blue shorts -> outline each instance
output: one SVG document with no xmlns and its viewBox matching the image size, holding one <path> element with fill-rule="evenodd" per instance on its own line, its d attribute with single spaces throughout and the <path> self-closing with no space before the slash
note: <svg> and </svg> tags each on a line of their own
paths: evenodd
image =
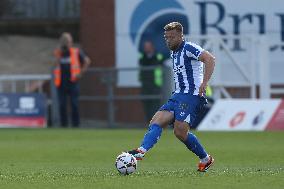
<svg viewBox="0 0 284 189">
<path fill-rule="evenodd" d="M 183 121 L 184 121 L 190 124 L 193 123 L 201 109 L 202 109 L 207 102 L 206 98 L 198 95 L 195 95 L 183 93 L 174 93 L 167 103 L 162 106 L 159 110 L 161 111 L 165 110 L 166 111 L 172 112 L 174 115 L 174 120 Z"/>
</svg>

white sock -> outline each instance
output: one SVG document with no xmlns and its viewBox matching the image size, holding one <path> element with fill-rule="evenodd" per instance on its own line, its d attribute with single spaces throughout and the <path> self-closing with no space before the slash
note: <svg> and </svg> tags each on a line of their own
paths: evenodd
<svg viewBox="0 0 284 189">
<path fill-rule="evenodd" d="M 139 147 L 138 150 L 143 151 L 141 152 L 146 153 L 147 151 L 145 148 L 141 147 Z"/>
<path fill-rule="evenodd" d="M 210 159 L 207 153 L 207 156 L 205 158 L 201 159 L 200 160 L 201 163 L 207 163 Z"/>
</svg>

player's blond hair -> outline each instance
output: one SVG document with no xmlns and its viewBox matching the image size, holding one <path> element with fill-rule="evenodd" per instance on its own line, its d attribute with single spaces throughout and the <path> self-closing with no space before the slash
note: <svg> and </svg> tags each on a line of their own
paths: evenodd
<svg viewBox="0 0 284 189">
<path fill-rule="evenodd" d="M 177 22 L 172 22 L 164 26 L 164 30 L 166 31 L 175 30 L 179 32 L 183 33 L 183 27 L 181 23 Z"/>
</svg>

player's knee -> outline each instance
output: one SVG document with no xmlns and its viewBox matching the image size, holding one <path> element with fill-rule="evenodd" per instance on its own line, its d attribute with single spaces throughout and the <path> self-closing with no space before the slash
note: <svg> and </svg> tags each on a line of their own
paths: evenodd
<svg viewBox="0 0 284 189">
<path fill-rule="evenodd" d="M 182 141 L 185 141 L 187 138 L 188 129 L 181 125 L 175 125 L 174 129 L 174 133 L 177 138 Z"/>
<path fill-rule="evenodd" d="M 162 128 L 163 128 L 167 127 L 169 123 L 170 123 L 173 118 L 173 116 L 170 112 L 158 111 L 153 117 L 151 121 L 150 120 L 150 124 L 157 124 Z"/>
</svg>

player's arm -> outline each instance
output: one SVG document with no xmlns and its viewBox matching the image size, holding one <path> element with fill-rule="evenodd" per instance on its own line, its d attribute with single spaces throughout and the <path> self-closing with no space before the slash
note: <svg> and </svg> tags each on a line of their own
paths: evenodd
<svg viewBox="0 0 284 189">
<path fill-rule="evenodd" d="M 206 88 L 214 70 L 215 64 L 215 58 L 212 54 L 207 51 L 203 51 L 199 57 L 199 61 L 203 62 L 205 67 L 204 71 L 204 75 L 203 82 L 200 87 L 199 90 L 199 95 L 202 96 L 205 92 Z"/>
</svg>

